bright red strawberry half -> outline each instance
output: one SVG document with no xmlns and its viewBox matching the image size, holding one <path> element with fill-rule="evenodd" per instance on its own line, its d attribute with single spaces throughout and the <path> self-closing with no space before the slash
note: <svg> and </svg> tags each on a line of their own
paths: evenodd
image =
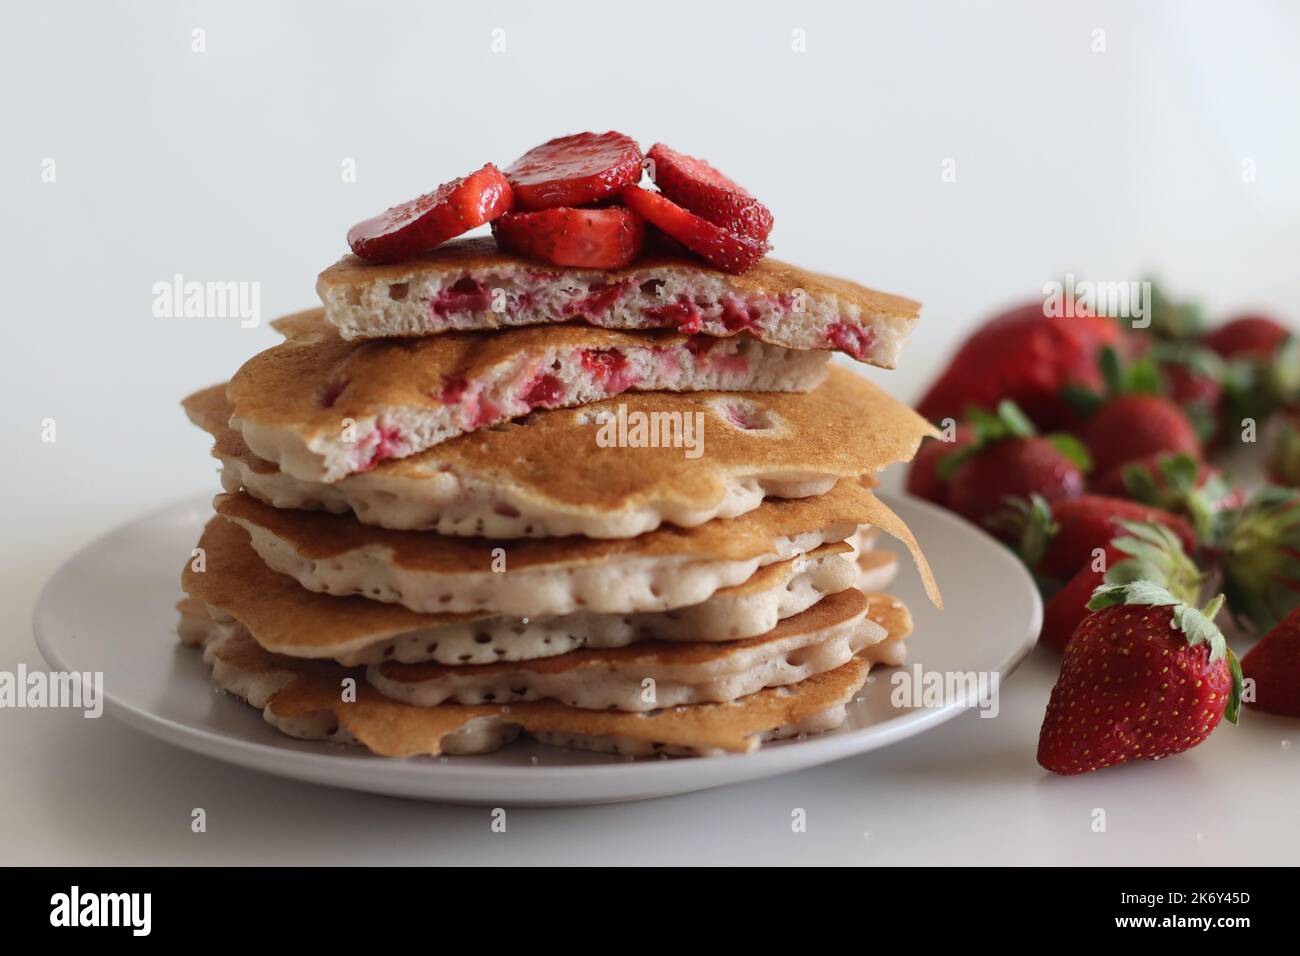
<svg viewBox="0 0 1300 956">
<path fill-rule="evenodd" d="M 1042 302 L 1036 301 L 995 316 L 968 338 L 918 405 L 918 412 L 935 423 L 949 416 L 959 420 L 970 406 L 992 411 L 1004 398 L 1015 402 L 1038 427 L 1048 430 L 1073 426 L 1078 418 L 1062 392 L 1068 384 L 1096 388 L 1102 381 L 1096 360 L 1103 346 L 1119 346 L 1124 333 L 1119 325 L 1108 318 L 1085 315 L 1047 317 Z"/>
<path fill-rule="evenodd" d="M 508 211 L 512 203 L 512 189 L 505 176 L 491 163 L 470 175 L 441 185 L 434 191 L 392 208 L 351 228 L 347 237 L 349 245 L 357 256 L 370 262 L 390 262 L 412 257 L 492 220 Z"/>
<path fill-rule="evenodd" d="M 535 210 L 563 206 L 578 206 L 607 198 L 640 181 L 643 157 L 636 142 L 624 134 L 611 131 L 600 134 L 587 132 L 556 138 L 531 149 L 508 167 L 505 174 L 514 190 L 516 204 L 520 209 Z"/>
<path fill-rule="evenodd" d="M 1119 539 L 1115 545 L 1133 556 L 1111 566 L 1089 604 L 1090 612 L 1077 627 L 1066 646 L 1060 674 L 1052 692 L 1039 736 L 1038 763 L 1058 774 L 1078 774 L 1138 759 L 1157 759 L 1190 749 L 1205 740 L 1225 716 L 1235 724 L 1242 695 L 1242 670 L 1213 619 L 1224 602 L 1221 595 L 1200 611 L 1193 604 L 1201 580 L 1169 531 L 1156 525 L 1128 525 L 1133 538 Z M 1173 579 L 1165 579 L 1162 567 L 1182 569 Z"/>
<path fill-rule="evenodd" d="M 734 274 L 743 273 L 753 266 L 769 249 L 766 242 L 732 232 L 716 225 L 684 209 L 661 194 L 630 186 L 621 193 L 622 203 L 720 270 Z"/>
<path fill-rule="evenodd" d="M 565 206 L 533 212 L 508 213 L 492 222 L 493 235 L 502 249 L 560 266 L 605 269 L 624 268 L 635 258 L 643 244 L 645 232 L 643 220 L 630 210 L 619 207 L 574 209 Z"/>
<path fill-rule="evenodd" d="M 1244 657 L 1241 662 L 1244 677 L 1254 681 L 1253 694 L 1249 695 L 1246 704 L 1263 711 L 1300 718 L 1300 609 L 1296 609 L 1267 633 Z"/>
<path fill-rule="evenodd" d="M 768 209 L 744 189 L 706 162 L 676 151 L 663 144 L 655 144 L 647 153 L 653 180 L 663 195 L 682 207 L 719 227 L 760 242 L 767 240 L 773 225 L 773 217 Z"/>
<path fill-rule="evenodd" d="M 1015 501 L 1037 495 L 1049 503 L 1082 495 L 1088 461 L 1082 447 L 1067 435 L 1039 437 L 1029 421 L 1011 401 L 1003 401 L 995 414 L 972 408 L 970 419 L 973 442 L 943 458 L 936 473 L 948 482 L 947 506 L 967 519 L 1007 538 L 1014 538 L 1020 530 L 1015 513 Z"/>
</svg>

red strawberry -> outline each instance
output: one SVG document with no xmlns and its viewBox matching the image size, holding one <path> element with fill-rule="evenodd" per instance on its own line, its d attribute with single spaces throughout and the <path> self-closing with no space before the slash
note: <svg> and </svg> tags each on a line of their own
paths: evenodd
<svg viewBox="0 0 1300 956">
<path fill-rule="evenodd" d="M 1044 609 L 1043 623 L 1039 638 L 1039 644 L 1062 652 L 1077 627 L 1090 612 L 1087 606 L 1095 589 L 1103 583 L 1105 574 L 1110 565 L 1123 559 L 1125 555 L 1111 544 L 1106 544 L 1102 557 L 1089 559 L 1075 573 L 1064 586 L 1047 600 Z"/>
<path fill-rule="evenodd" d="M 1005 511 L 1008 498 L 1023 498 L 1036 494 L 1050 502 L 1076 497 L 1083 493 L 1084 479 L 1078 464 L 1044 437 L 1008 438 L 969 458 L 950 479 L 948 501 L 950 508 L 974 523 L 989 527 Z"/>
<path fill-rule="evenodd" d="M 1043 576 L 1060 580 L 1068 578 L 1091 560 L 1096 549 L 1103 548 L 1118 536 L 1123 536 L 1123 522 L 1142 522 L 1164 525 L 1176 535 L 1184 549 L 1190 553 L 1196 550 L 1196 539 L 1190 524 L 1182 518 L 1162 510 L 1125 499 L 1088 494 L 1069 500 L 1057 501 L 1051 507 L 1051 517 L 1056 530 L 1052 533 L 1039 561 L 1032 565 Z"/>
<path fill-rule="evenodd" d="M 998 405 L 997 416 L 974 408 L 970 414 L 974 441 L 958 452 L 945 456 L 938 469 L 939 477 L 949 480 L 947 506 L 969 520 L 1005 536 L 1018 532 L 1015 501 L 1037 496 L 1049 503 L 1082 495 L 1086 457 L 1076 442 L 1066 436 L 1038 437 L 1030 423 L 1012 402 L 1004 401 Z"/>
<path fill-rule="evenodd" d="M 626 187 L 637 183 L 641 177 L 642 154 L 636 142 L 624 134 L 612 131 L 601 134 L 586 132 L 553 139 L 528 151 L 504 171 L 515 192 L 515 201 L 520 209 L 535 210 L 563 206 L 579 206 L 613 196 Z"/>
<path fill-rule="evenodd" d="M 724 229 L 762 242 L 767 239 L 773 224 L 773 217 L 766 207 L 744 189 L 704 161 L 680 153 L 663 144 L 654 144 L 646 155 L 652 162 L 651 170 L 652 178 L 664 196 L 691 212 Z"/>
<path fill-rule="evenodd" d="M 1088 604 L 1090 612 L 1077 627 L 1066 646 L 1061 673 L 1053 689 L 1039 736 L 1038 763 L 1054 773 L 1077 774 L 1137 759 L 1157 759 L 1190 749 L 1206 739 L 1224 716 L 1236 723 L 1242 692 L 1241 669 L 1213 619 L 1223 602 L 1221 595 L 1201 612 L 1193 606 L 1201 579 L 1171 533 L 1154 525 L 1128 524 L 1132 537 L 1117 539 L 1115 546 L 1133 557 L 1113 564 Z"/>
<path fill-rule="evenodd" d="M 1108 473 L 1126 464 L 1163 452 L 1184 452 L 1196 459 L 1201 458 L 1200 444 L 1193 426 L 1179 406 L 1163 396 L 1137 393 L 1120 395 L 1107 402 L 1084 424 L 1081 436 L 1090 453 L 1099 482 L 1105 483 L 1116 480 Z"/>
<path fill-rule="evenodd" d="M 951 442 L 940 439 L 926 439 L 919 448 L 910 466 L 905 487 L 910 494 L 943 506 L 947 504 L 947 481 L 939 475 L 940 464 L 945 457 L 967 446 L 974 438 L 972 429 L 965 424 L 956 428 Z"/>
<path fill-rule="evenodd" d="M 1245 315 L 1232 320 L 1202 336 L 1202 343 L 1224 358 L 1244 357 L 1265 360 L 1273 358 L 1290 335 L 1289 330 L 1273 319 L 1262 315 Z"/>
<path fill-rule="evenodd" d="M 937 422 L 946 417 L 960 418 L 969 406 L 991 410 L 1003 399 L 1013 400 L 1040 429 L 1067 428 L 1077 420 L 1073 409 L 1061 394 L 1064 387 L 1073 384 L 1096 388 L 1101 382 L 1097 361 L 1102 346 L 1121 344 L 1123 333 L 1119 325 L 1108 318 L 1085 315 L 1047 317 L 1042 302 L 1036 301 L 995 316 L 967 339 L 917 407 L 922 416 Z"/>
<path fill-rule="evenodd" d="M 392 208 L 377 216 L 354 225 L 348 232 L 348 243 L 357 256 L 370 262 L 390 262 L 413 257 L 467 231 L 499 217 L 512 207 L 512 190 L 505 176 L 491 163 L 470 175 L 441 185 L 434 191 Z"/>
<path fill-rule="evenodd" d="M 1247 704 L 1260 710 L 1292 717 L 1300 717 L 1300 609 L 1296 609 L 1271 630 L 1242 659 L 1241 664 L 1244 676 L 1254 681 L 1254 694 Z"/>
<path fill-rule="evenodd" d="M 633 212 L 619 207 L 578 209 L 566 207 L 558 207 L 535 212 L 509 213 L 492 222 L 493 235 L 502 249 L 561 266 L 606 269 L 624 268 L 633 260 L 641 249 L 645 232 L 643 220 Z"/>
<path fill-rule="evenodd" d="M 728 273 L 741 274 L 751 267 L 769 250 L 766 242 L 743 236 L 717 226 L 685 210 L 660 194 L 644 190 L 636 186 L 630 186 L 620 194 L 624 204 L 719 269 Z"/>
</svg>

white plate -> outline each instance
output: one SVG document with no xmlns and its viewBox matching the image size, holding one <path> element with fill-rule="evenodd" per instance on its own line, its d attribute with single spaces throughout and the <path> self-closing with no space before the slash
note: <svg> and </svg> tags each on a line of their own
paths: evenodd
<svg viewBox="0 0 1300 956">
<path fill-rule="evenodd" d="M 44 588 L 33 616 L 37 644 L 52 669 L 103 672 L 106 712 L 150 734 L 190 750 L 277 775 L 365 791 L 434 800 L 502 805 L 598 803 L 671 795 L 785 773 L 889 745 L 938 725 L 972 702 L 962 699 L 937 708 L 895 708 L 890 701 L 889 669 L 875 670 L 842 728 L 822 735 L 771 743 L 752 754 L 705 758 L 635 760 L 552 748 L 523 740 L 487 756 L 395 760 L 375 757 L 356 747 L 299 741 L 284 736 L 238 698 L 216 693 L 198 653 L 175 637 L 180 571 L 212 510 L 206 497 L 172 506 L 138 520 L 93 543 L 61 567 Z M 1029 575 L 1010 552 L 956 516 L 914 499 L 885 496 L 921 541 L 939 580 L 948 610 L 939 613 L 927 601 L 906 551 L 900 551 L 900 574 L 892 590 L 909 604 L 916 621 L 907 668 L 919 663 L 926 672 L 999 672 L 1004 679 L 1032 647 L 1041 623 L 1042 605 Z M 882 535 L 882 547 L 896 547 Z"/>
</svg>

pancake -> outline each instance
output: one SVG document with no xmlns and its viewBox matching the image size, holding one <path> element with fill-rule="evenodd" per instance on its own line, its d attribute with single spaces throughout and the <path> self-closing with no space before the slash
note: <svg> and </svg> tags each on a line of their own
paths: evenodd
<svg viewBox="0 0 1300 956">
<path fill-rule="evenodd" d="M 858 573 L 855 586 L 866 591 L 880 591 L 888 587 L 896 577 L 898 565 L 897 557 L 892 552 L 880 550 L 866 550 L 857 555 L 856 562 Z"/>
<path fill-rule="evenodd" d="M 446 702 L 465 704 L 498 703 L 552 699 L 583 709 L 641 712 L 682 705 L 735 700 L 769 687 L 788 685 L 843 665 L 862 649 L 886 638 L 886 631 L 867 617 L 868 598 L 853 588 L 830 595 L 803 613 L 782 621 L 769 633 L 745 640 L 720 643 L 669 643 L 652 641 L 615 649 L 584 649 L 541 660 L 468 666 L 387 662 L 368 667 L 368 682 L 385 696 L 418 706 L 436 706 Z"/>
<path fill-rule="evenodd" d="M 364 670 L 346 668 L 330 662 L 297 660 L 268 653 L 245 633 L 193 615 L 193 605 L 182 602 L 182 631 L 201 646 L 217 685 L 262 710 L 264 718 L 285 733 L 298 738 L 362 744 L 376 754 L 393 757 L 491 752 L 512 741 L 522 731 L 547 744 L 637 756 L 662 755 L 710 755 L 751 752 L 766 740 L 831 730 L 845 721 L 845 707 L 865 682 L 871 663 L 862 656 L 793 685 L 765 690 L 733 702 L 668 708 L 650 713 L 581 710 L 551 700 L 507 705 L 444 705 L 424 709 L 386 698 L 365 681 Z M 344 703 L 341 692 L 345 678 L 356 680 L 356 700 Z"/>
<path fill-rule="evenodd" d="M 289 339 L 248 359 L 231 380 L 226 391 L 234 409 L 231 421 L 254 453 L 276 464 L 285 473 L 305 481 L 333 482 L 350 474 L 368 471 L 382 461 L 408 457 L 455 437 L 524 416 L 531 411 L 584 405 L 628 391 L 809 391 L 826 377 L 826 353 L 787 350 L 744 336 L 722 339 L 661 331 L 629 333 L 576 324 L 482 332 L 454 332 L 433 338 L 343 341 L 317 310 L 288 318 L 279 326 Z"/>
<path fill-rule="evenodd" d="M 837 480 L 876 471 L 893 462 L 910 459 L 923 437 L 936 433 L 930 424 L 871 384 L 844 369 L 832 368 L 826 382 L 806 395 L 746 393 L 632 393 L 577 409 L 536 412 L 525 420 L 461 436 L 411 457 L 383 462 L 371 470 L 330 483 L 301 481 L 253 453 L 240 434 L 227 426 L 233 410 L 219 385 L 188 396 L 182 404 L 191 420 L 215 437 L 213 453 L 222 463 L 222 485 L 230 492 L 241 490 L 280 508 L 352 512 L 363 522 L 397 530 L 433 530 L 441 534 L 503 538 L 583 536 L 626 539 L 669 524 L 690 528 L 717 518 L 733 518 L 757 508 L 765 497 L 800 497 L 825 493 Z M 601 444 L 602 436 L 618 438 L 618 422 L 632 423 L 658 413 L 683 421 L 701 414 L 702 455 L 691 459 L 683 448 Z"/>
<path fill-rule="evenodd" d="M 858 482 L 846 480 L 816 498 L 768 501 L 749 514 L 688 529 L 667 527 L 632 539 L 604 541 L 583 538 L 527 539 L 505 542 L 386 530 L 364 525 L 347 516 L 274 509 L 246 495 L 218 495 L 216 511 L 249 531 L 253 548 L 272 569 L 291 576 L 309 590 L 338 595 L 358 594 L 428 613 L 483 613 L 539 617 L 586 611 L 596 613 L 664 611 L 701 603 L 720 589 L 742 583 L 760 567 L 810 552 L 826 543 L 842 541 L 864 523 L 876 524 L 906 543 L 913 553 L 932 600 L 940 599 L 920 550 L 907 527 Z"/>
<path fill-rule="evenodd" d="M 818 274 L 766 257 L 741 276 L 728 275 L 685 256 L 645 254 L 625 270 L 602 270 L 550 267 L 500 251 L 490 237 L 450 241 L 419 257 L 392 264 L 369 264 L 350 254 L 320 274 L 316 288 L 325 307 L 325 319 L 347 339 L 420 336 L 448 332 L 579 321 L 602 327 L 627 330 L 667 328 L 722 337 L 743 333 L 770 344 L 792 349 L 836 349 L 870 364 L 893 369 L 918 318 L 920 305 L 912 300 L 871 290 L 854 282 Z"/>
<path fill-rule="evenodd" d="M 582 612 L 556 617 L 505 617 L 482 614 L 421 614 L 403 607 L 356 596 L 335 597 L 306 590 L 292 578 L 269 569 L 253 550 L 246 530 L 216 516 L 207 525 L 197 545 L 204 557 L 203 571 L 196 571 L 188 559 L 181 579 L 183 590 L 221 624 L 236 620 L 268 651 L 293 657 L 334 659 L 348 665 L 386 661 L 476 665 L 551 657 L 582 648 L 611 648 L 646 640 L 712 642 L 748 638 L 767 633 L 781 621 L 807 610 L 827 595 L 849 588 L 854 580 L 853 566 L 842 557 L 848 546 L 830 543 L 799 557 L 767 565 L 739 585 L 719 590 L 703 603 L 671 611 L 618 615 Z"/>
</svg>

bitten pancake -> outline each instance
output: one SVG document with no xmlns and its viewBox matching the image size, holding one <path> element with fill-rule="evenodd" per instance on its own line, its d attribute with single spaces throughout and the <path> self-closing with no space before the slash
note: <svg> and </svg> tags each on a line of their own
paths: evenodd
<svg viewBox="0 0 1300 956">
<path fill-rule="evenodd" d="M 829 596 L 805 612 L 785 620 L 767 634 L 739 641 L 709 644 L 649 642 L 614 649 L 584 649 L 541 660 L 465 666 L 387 662 L 370 666 L 366 673 L 370 684 L 386 696 L 419 706 L 436 706 L 445 702 L 475 704 L 555 699 L 574 707 L 599 710 L 646 711 L 681 705 L 734 700 L 769 687 L 787 685 L 841 666 L 861 650 L 884 639 L 887 632 L 867 617 L 868 600 L 861 592 L 851 588 Z"/>
<path fill-rule="evenodd" d="M 184 632 L 198 636 L 217 685 L 262 710 L 264 718 L 282 731 L 297 738 L 359 743 L 378 755 L 394 757 L 425 755 L 487 753 L 511 742 L 521 730 L 547 744 L 631 755 L 712 755 L 756 750 L 762 741 L 833 729 L 845 721 L 845 706 L 864 684 L 871 663 L 862 657 L 793 685 L 765 690 L 733 702 L 668 708 L 650 713 L 580 710 L 550 700 L 509 705 L 444 705 L 424 709 L 387 698 L 366 683 L 363 669 L 350 670 L 330 662 L 297 660 L 268 653 L 247 635 L 186 614 L 182 607 Z M 343 702 L 343 680 L 356 679 L 356 701 Z"/>
<path fill-rule="evenodd" d="M 248 359 L 231 380 L 226 391 L 234 409 L 230 425 L 240 432 L 254 453 L 276 464 L 283 472 L 305 481 L 333 482 L 350 474 L 368 471 L 382 461 L 408 457 L 454 437 L 522 417 L 533 410 L 580 406 L 628 391 L 808 391 L 826 378 L 826 353 L 787 350 L 744 336 L 723 339 L 666 332 L 627 333 L 577 324 L 483 332 L 457 332 L 432 338 L 344 342 L 316 311 L 286 318 L 281 327 L 289 339 Z"/>
<path fill-rule="evenodd" d="M 227 423 L 233 411 L 219 385 L 191 395 L 182 403 L 191 420 L 214 436 L 224 487 L 231 492 L 241 489 L 277 507 L 352 511 L 362 522 L 400 530 L 434 530 L 441 534 L 503 538 L 581 536 L 626 539 L 668 524 L 691 528 L 713 519 L 735 517 L 756 508 L 766 497 L 800 497 L 824 493 L 839 479 L 875 472 L 892 462 L 910 459 L 923 437 L 936 431 L 915 413 L 853 373 L 833 367 L 826 382 L 808 394 L 632 393 L 577 409 L 536 412 L 523 421 L 465 435 L 408 458 L 385 462 L 369 471 L 329 483 L 300 481 L 255 455 Z M 620 443 L 620 427 L 658 415 L 699 424 L 703 453 L 691 459 L 686 449 Z"/>
<path fill-rule="evenodd" d="M 849 588 L 854 580 L 853 566 L 841 556 L 848 546 L 828 543 L 806 555 L 762 567 L 740 585 L 720 590 L 703 603 L 669 612 L 612 615 L 582 612 L 556 617 L 495 617 L 482 614 L 421 614 L 403 607 L 355 596 L 335 597 L 306 590 L 292 578 L 269 569 L 252 549 L 247 532 L 233 523 L 214 516 L 197 544 L 205 560 L 201 572 L 187 559 L 181 582 L 183 589 L 221 623 L 237 619 L 264 648 L 275 653 L 304 658 L 331 658 L 348 665 L 386 661 L 479 664 L 550 657 L 581 648 L 620 647 L 638 641 L 726 641 L 761 635 L 830 594 Z"/>
<path fill-rule="evenodd" d="M 329 321 L 346 339 L 429 335 L 455 329 L 485 329 L 580 320 L 604 328 L 633 329 L 669 328 L 723 337 L 743 332 L 767 343 L 794 349 L 837 349 L 871 364 L 893 369 L 919 315 L 919 303 L 766 258 L 742 275 L 728 275 L 690 258 L 645 254 L 623 271 L 547 267 L 499 250 L 490 237 L 451 241 L 414 259 L 383 265 L 368 264 L 349 254 L 321 274 L 316 285 Z"/>
<path fill-rule="evenodd" d="M 216 511 L 249 531 L 253 547 L 270 568 L 293 577 L 310 590 L 342 595 L 357 594 L 424 612 L 483 612 L 502 615 L 539 616 L 568 614 L 581 610 L 603 614 L 669 610 L 703 602 L 719 589 L 743 583 L 758 568 L 842 540 L 885 508 L 855 480 L 844 480 L 822 497 L 769 501 L 741 517 L 685 529 L 666 527 L 632 539 L 606 541 L 583 538 L 531 539 L 503 542 L 381 529 L 362 524 L 347 516 L 276 509 L 245 495 L 218 495 Z"/>
</svg>

